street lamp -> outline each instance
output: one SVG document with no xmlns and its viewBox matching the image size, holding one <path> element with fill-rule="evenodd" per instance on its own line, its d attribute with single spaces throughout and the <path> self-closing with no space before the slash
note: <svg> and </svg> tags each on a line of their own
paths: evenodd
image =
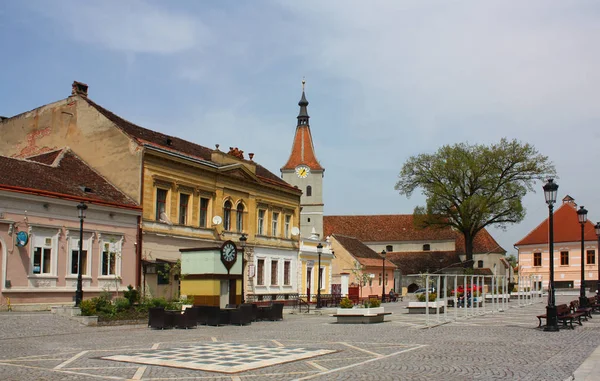
<svg viewBox="0 0 600 381">
<path fill-rule="evenodd" d="M 595 231 L 598 238 L 597 259 L 598 272 L 597 289 L 597 293 L 596 298 L 597 296 L 598 301 L 600 301 L 600 222 L 598 222 L 595 226 Z"/>
<path fill-rule="evenodd" d="M 318 275 L 317 296 L 317 307 L 315 308 L 320 309 L 321 307 L 321 257 L 323 246 L 320 242 L 317 246 L 318 260 Z"/>
<path fill-rule="evenodd" d="M 243 232 L 239 240 L 240 241 L 240 245 L 242 249 L 242 269 L 241 274 L 242 272 L 241 285 L 241 304 L 245 303 L 244 283 L 245 279 L 245 250 L 247 238 L 247 235 Z"/>
<path fill-rule="evenodd" d="M 586 297 L 585 286 L 585 264 L 584 241 L 584 231 L 585 225 L 587 221 L 587 215 L 588 211 L 582 205 L 579 210 L 577 210 L 578 219 L 581 226 L 581 281 L 579 303 L 580 307 L 585 307 L 588 305 L 588 301 Z"/>
<path fill-rule="evenodd" d="M 81 302 L 83 298 L 82 281 L 82 263 L 83 241 L 83 221 L 86 217 L 85 212 L 88 207 L 84 202 L 80 202 L 77 206 L 78 212 L 78 216 L 80 220 L 80 232 L 79 243 L 78 264 L 78 268 L 77 287 L 75 295 L 75 307 L 79 307 Z"/>
<path fill-rule="evenodd" d="M 549 179 L 543 187 L 546 203 L 548 204 L 549 212 L 549 256 L 550 276 L 548 290 L 548 302 L 546 315 L 547 324 L 543 331 L 558 331 L 557 309 L 555 303 L 554 276 L 554 266 L 553 223 L 553 205 L 556 201 L 557 197 L 558 184 L 554 183 L 553 179 Z"/>
<path fill-rule="evenodd" d="M 385 298 L 385 263 L 386 251 L 384 250 L 383 249 L 381 253 L 382 259 L 382 300 L 381 298 L 382 303 L 384 302 Z"/>
</svg>

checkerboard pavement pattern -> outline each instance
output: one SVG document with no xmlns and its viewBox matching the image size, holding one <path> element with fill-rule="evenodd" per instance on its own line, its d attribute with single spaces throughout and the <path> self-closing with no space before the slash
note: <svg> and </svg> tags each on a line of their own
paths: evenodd
<svg viewBox="0 0 600 381">
<path fill-rule="evenodd" d="M 183 347 L 142 351 L 130 354 L 102 357 L 103 359 L 134 363 L 172 367 L 226 373 L 235 373 L 298 360 L 310 358 L 336 352 L 335 350 L 276 347 L 259 346 L 236 343 L 219 343 L 202 343 Z"/>
</svg>

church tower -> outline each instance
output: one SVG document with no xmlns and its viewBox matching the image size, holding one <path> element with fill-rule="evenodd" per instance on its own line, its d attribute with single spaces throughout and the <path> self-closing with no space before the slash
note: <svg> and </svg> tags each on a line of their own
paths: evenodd
<svg viewBox="0 0 600 381">
<path fill-rule="evenodd" d="M 299 102 L 300 110 L 297 120 L 298 120 L 290 156 L 287 162 L 281 169 L 281 176 L 283 180 L 303 191 L 301 198 L 300 232 L 301 238 L 316 238 L 315 233 L 319 239 L 324 239 L 323 234 L 323 212 L 324 208 L 323 197 L 323 186 L 324 169 L 320 164 L 315 155 L 309 122 L 309 116 L 307 110 L 308 103 L 304 91 L 305 81 L 302 80 L 302 96 Z"/>
</svg>

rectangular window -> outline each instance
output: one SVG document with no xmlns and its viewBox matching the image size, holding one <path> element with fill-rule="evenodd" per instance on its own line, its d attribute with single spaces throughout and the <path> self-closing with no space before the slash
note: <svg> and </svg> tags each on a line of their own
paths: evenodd
<svg viewBox="0 0 600 381">
<path fill-rule="evenodd" d="M 51 270 L 52 249 L 50 248 L 34 247 L 33 264 L 33 274 L 50 274 Z"/>
<path fill-rule="evenodd" d="M 71 257 L 71 274 L 73 274 L 77 275 L 78 273 L 79 249 L 75 250 L 72 250 Z M 82 264 L 82 275 L 87 275 L 87 250 L 82 250 L 81 262 Z"/>
<path fill-rule="evenodd" d="M 284 264 L 284 285 L 290 285 L 291 283 L 291 262 L 289 261 L 285 261 Z"/>
<path fill-rule="evenodd" d="M 157 273 L 157 284 L 160 285 L 166 285 L 170 284 L 170 265 L 166 264 L 158 264 L 156 265 Z"/>
<path fill-rule="evenodd" d="M 560 254 L 561 265 L 566 266 L 570 265 L 569 264 L 569 252 L 567 251 L 561 251 Z"/>
<path fill-rule="evenodd" d="M 258 259 L 257 262 L 257 275 L 256 273 L 257 281 L 257 285 L 264 285 L 264 259 Z"/>
<path fill-rule="evenodd" d="M 589 264 L 595 264 L 595 250 L 587 250 L 587 259 L 586 263 Z"/>
<path fill-rule="evenodd" d="M 184 225 L 187 223 L 188 207 L 189 199 L 189 195 L 185 194 L 180 194 L 179 215 L 179 224 Z"/>
<path fill-rule="evenodd" d="M 290 215 L 286 215 L 285 217 L 284 228 L 284 237 L 286 238 L 290 238 L 290 231 L 291 217 Z"/>
<path fill-rule="evenodd" d="M 383 274 L 379 273 L 379 286 L 381 286 L 382 282 L 382 275 Z"/>
<path fill-rule="evenodd" d="M 258 210 L 258 219 L 257 234 L 260 235 L 264 235 L 264 224 L 265 210 Z"/>
<path fill-rule="evenodd" d="M 319 285 L 320 289 L 323 289 L 324 280 L 323 277 L 323 268 L 320 268 L 319 271 L 319 276 L 321 281 Z"/>
<path fill-rule="evenodd" d="M 277 285 L 278 283 L 278 261 L 274 260 L 272 260 L 271 263 L 271 285 Z"/>
<path fill-rule="evenodd" d="M 105 243 L 103 248 L 101 261 L 102 261 L 101 275 L 105 276 L 116 275 L 116 253 L 109 243 Z"/>
<path fill-rule="evenodd" d="M 162 189 L 158 188 L 160 189 L 157 189 L 156 198 L 156 220 L 159 221 L 162 219 L 162 214 L 166 214 L 166 206 L 167 190 Z"/>
<path fill-rule="evenodd" d="M 209 199 L 205 198 L 201 198 L 200 201 L 200 218 L 199 223 L 200 227 L 207 227 L 208 209 Z"/>
<path fill-rule="evenodd" d="M 272 228 L 271 235 L 275 237 L 276 236 L 278 235 L 278 225 L 279 213 L 277 212 L 273 212 L 272 217 Z"/>
<path fill-rule="evenodd" d="M 538 267 L 542 266 L 542 254 L 538 252 L 533 254 L 533 266 Z"/>
</svg>

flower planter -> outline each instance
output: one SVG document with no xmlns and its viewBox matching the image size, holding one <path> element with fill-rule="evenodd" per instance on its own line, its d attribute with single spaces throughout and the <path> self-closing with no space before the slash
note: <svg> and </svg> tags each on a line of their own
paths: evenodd
<svg viewBox="0 0 600 381">
<path fill-rule="evenodd" d="M 338 308 L 333 316 L 337 318 L 337 323 L 344 324 L 364 324 L 379 323 L 384 321 L 384 316 L 392 313 L 385 313 L 384 307 L 363 308 L 355 308 Z"/>
<path fill-rule="evenodd" d="M 409 314 L 426 314 L 428 310 L 429 314 L 434 314 L 438 312 L 443 313 L 445 306 L 445 301 L 435 301 L 433 302 L 409 302 L 408 305 Z"/>
</svg>

